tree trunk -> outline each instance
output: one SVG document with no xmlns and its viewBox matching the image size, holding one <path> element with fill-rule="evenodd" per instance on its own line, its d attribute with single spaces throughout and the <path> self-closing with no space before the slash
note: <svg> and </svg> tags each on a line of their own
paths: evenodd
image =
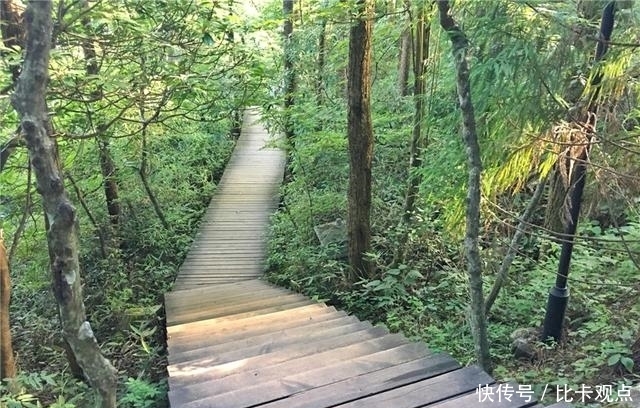
<svg viewBox="0 0 640 408">
<path fill-rule="evenodd" d="M 284 114 L 285 136 L 290 143 L 294 136 L 294 129 L 291 117 L 291 110 L 294 105 L 294 101 L 296 84 L 295 73 L 293 63 L 293 54 L 294 54 L 292 41 L 293 29 L 293 16 L 294 0 L 283 0 L 283 11 L 284 19 L 283 32 L 284 66 L 284 106 L 285 110 Z"/>
<path fill-rule="evenodd" d="M 414 98 L 415 104 L 411 145 L 409 169 L 409 184 L 406 195 L 403 211 L 403 220 L 406 225 L 410 220 L 411 215 L 415 210 L 415 201 L 421 179 L 415 175 L 415 171 L 421 167 L 422 163 L 421 153 L 426 141 L 422 138 L 422 122 L 424 115 L 424 108 L 425 86 L 426 82 L 425 73 L 426 62 L 429 57 L 429 48 L 430 26 L 425 20 L 424 6 L 420 6 L 417 17 L 415 39 L 414 82 Z"/>
<path fill-rule="evenodd" d="M 142 142 L 141 151 L 141 162 L 139 170 L 139 174 L 145 190 L 155 212 L 164 229 L 169 231 L 170 226 L 153 191 L 149 182 L 148 177 L 149 170 L 148 169 L 148 156 L 147 133 L 147 128 L 144 124 L 141 131 Z M 145 113 L 142 106 L 140 109 L 141 118 L 145 118 Z"/>
<path fill-rule="evenodd" d="M 9 311 L 11 292 L 11 286 L 9 266 L 7 255 L 2 234 L 2 230 L 0 230 L 0 381 L 8 378 L 10 379 L 16 376 L 16 370 L 13 352 L 11 331 L 10 330 L 10 315 Z"/>
<path fill-rule="evenodd" d="M 119 199 L 119 188 L 116 179 L 116 167 L 111 155 L 110 149 L 110 145 L 108 137 L 104 135 L 99 135 L 97 143 L 103 181 L 103 186 L 108 214 L 110 222 L 113 228 L 113 232 L 117 234 L 119 223 L 120 225 L 121 209 Z"/>
<path fill-rule="evenodd" d="M 58 162 L 57 151 L 51 135 L 52 130 L 45 101 L 52 28 L 51 1 L 31 1 L 24 16 L 27 26 L 27 42 L 22 71 L 11 101 L 20 118 L 25 140 L 29 151 L 39 193 L 41 194 L 46 215 L 49 222 L 47 237 L 50 253 L 53 259 L 51 266 L 53 292 L 58 305 L 63 334 L 90 383 L 97 391 L 96 405 L 103 408 L 113 408 L 116 404 L 116 370 L 102 354 L 90 325 L 86 318 L 83 300 L 79 256 L 78 222 L 76 210 L 67 196 Z"/>
<path fill-rule="evenodd" d="M 357 1 L 359 20 L 352 25 L 350 32 L 349 51 L 348 94 L 348 135 L 350 166 L 350 172 L 348 194 L 348 236 L 349 240 L 348 251 L 352 281 L 365 277 L 370 277 L 374 274 L 371 262 L 366 259 L 366 253 L 370 251 L 371 237 L 370 215 L 371 199 L 371 175 L 373 152 L 373 132 L 370 107 L 371 89 L 371 48 L 374 4 L 372 0 L 361 0 Z"/>
<path fill-rule="evenodd" d="M 415 203 L 422 178 L 415 173 L 422 165 L 422 151 L 427 141 L 423 139 L 422 130 L 422 122 L 424 115 L 424 103 L 426 83 L 425 71 L 426 63 L 429 57 L 430 24 L 425 21 L 424 2 L 418 5 L 415 25 L 414 52 L 415 57 L 413 65 L 414 75 L 414 112 L 412 136 L 410 150 L 408 177 L 409 182 L 404 203 L 401 223 L 403 227 L 409 225 L 412 215 L 415 211 Z M 404 261 L 405 246 L 408 238 L 408 228 L 402 228 L 393 262 L 394 266 Z"/>
<path fill-rule="evenodd" d="M 66 177 L 70 182 L 72 187 L 76 194 L 76 198 L 84 210 L 92 225 L 93 226 L 100 243 L 100 253 L 102 258 L 106 259 L 108 255 L 106 241 L 101 227 L 98 223 L 96 219 L 93 215 L 91 211 L 83 193 L 71 175 L 67 174 Z"/>
<path fill-rule="evenodd" d="M 510 267 L 517 253 L 518 247 L 523 236 L 537 206 L 543 194 L 547 181 L 546 177 L 539 182 L 533 195 L 519 221 L 518 225 L 510 243 L 509 247 L 501 264 L 491 291 L 486 300 L 485 305 L 485 317 L 489 315 L 492 307 L 498 295 L 508 276 Z"/>
<path fill-rule="evenodd" d="M 315 83 L 316 102 L 318 106 L 322 106 L 324 103 L 324 77 L 326 46 L 326 33 L 327 21 L 324 17 L 321 22 L 320 31 L 318 39 L 317 68 Z"/>
<path fill-rule="evenodd" d="M 407 96 L 409 93 L 408 81 L 409 77 L 410 64 L 412 55 L 411 39 L 412 33 L 411 27 L 412 21 L 410 9 L 411 5 L 410 1 L 404 0 L 404 7 L 408 16 L 407 21 L 408 26 L 402 32 L 400 40 L 400 49 L 398 73 L 398 81 L 399 91 L 401 96 Z"/>
<path fill-rule="evenodd" d="M 482 263 L 479 252 L 478 238 L 480 229 L 481 175 L 482 168 L 480 150 L 477 134 L 474 108 L 472 103 L 467 56 L 468 40 L 450 14 L 449 2 L 445 0 L 439 0 L 438 4 L 441 26 L 447 33 L 452 44 L 452 53 L 455 61 L 457 90 L 462 118 L 462 132 L 467 155 L 468 178 L 466 214 L 466 224 L 464 246 L 468 272 L 471 303 L 471 329 L 474 338 L 476 357 L 480 366 L 490 374 L 492 370 L 490 352 L 487 334 L 487 325 L 484 308 L 482 273 Z"/>
<path fill-rule="evenodd" d="M 547 230 L 556 238 L 561 241 L 560 235 L 563 233 L 566 218 L 565 211 L 567 207 L 565 206 L 568 192 L 568 180 L 565 178 L 568 171 L 566 160 L 558 160 L 555 165 L 551 175 L 551 182 L 546 205 L 544 225 Z M 564 170 L 561 166 L 565 166 Z"/>
<path fill-rule="evenodd" d="M 121 211 L 119 201 L 119 191 L 116 179 L 116 167 L 111 155 L 109 138 L 106 133 L 107 129 L 103 123 L 98 123 L 96 127 L 98 135 L 97 137 L 98 151 L 101 168 L 105 198 L 109 220 L 115 234 L 117 233 L 121 215 Z M 86 16 L 82 18 L 82 24 L 86 32 L 87 37 L 82 43 L 82 48 L 85 60 L 85 69 L 88 76 L 97 77 L 100 72 L 100 66 L 98 62 L 98 58 L 94 44 L 90 36 L 90 18 Z M 103 95 L 102 86 L 98 85 L 92 96 L 95 101 L 102 99 Z M 88 4 L 87 0 L 82 0 L 82 7 L 88 11 Z"/>
<path fill-rule="evenodd" d="M 23 212 L 15 232 L 13 238 L 8 255 L 8 263 L 10 264 L 14 258 L 24 231 L 25 231 L 27 219 L 32 215 L 32 206 L 33 202 L 32 197 L 32 170 L 31 166 L 28 166 L 27 171 L 27 176 L 25 198 L 25 203 L 23 208 Z"/>
</svg>

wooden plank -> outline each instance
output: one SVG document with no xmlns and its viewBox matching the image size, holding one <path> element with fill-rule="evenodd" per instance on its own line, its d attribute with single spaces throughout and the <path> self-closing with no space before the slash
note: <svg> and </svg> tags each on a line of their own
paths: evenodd
<svg viewBox="0 0 640 408">
<path fill-rule="evenodd" d="M 239 330 L 248 325 L 268 324 L 274 320 L 301 315 L 305 317 L 315 313 L 319 313 L 325 309 L 330 310 L 336 310 L 332 307 L 328 307 L 323 303 L 310 302 L 312 303 L 286 308 L 272 308 L 275 310 L 262 309 L 260 313 L 244 313 L 244 314 L 199 320 L 194 322 L 182 323 L 167 327 L 168 340 L 171 340 L 172 336 L 176 336 L 181 332 L 180 336 L 193 336 L 198 334 L 198 331 L 205 331 L 212 335 L 217 335 L 221 332 L 233 330 Z"/>
<path fill-rule="evenodd" d="M 229 320 L 235 320 L 250 316 L 269 313 L 299 306 L 313 304 L 317 302 L 304 298 L 300 299 L 289 298 L 284 302 L 275 302 L 270 306 L 262 305 L 258 308 L 254 309 L 243 307 L 239 307 L 236 309 L 228 309 L 223 317 L 217 317 L 221 314 L 215 310 L 200 310 L 172 316 L 171 320 L 167 319 L 168 324 L 172 325 L 177 324 L 191 322 L 198 320 L 205 320 L 215 318 Z"/>
<path fill-rule="evenodd" d="M 281 399 L 262 405 L 266 408 L 330 407 L 356 400 L 378 393 L 382 391 L 399 387 L 443 374 L 460 368 L 459 364 L 448 355 L 440 353 L 428 355 L 415 359 L 408 359 L 398 358 L 396 364 L 388 367 L 370 371 L 360 375 L 354 375 L 344 380 L 335 382 L 303 392 L 293 394 L 287 398 Z"/>
<path fill-rule="evenodd" d="M 246 278 L 242 277 L 236 278 L 222 277 L 217 279 L 213 278 L 207 278 L 207 280 L 193 280 L 177 281 L 174 285 L 175 290 L 185 290 L 199 288 L 205 286 L 213 286 L 221 284 L 226 284 L 246 280 Z"/>
<path fill-rule="evenodd" d="M 243 270 L 224 272 L 226 271 L 217 271 L 210 269 L 200 269 L 198 270 L 193 270 L 183 273 L 180 278 L 180 282 L 197 282 L 220 281 L 226 279 L 234 279 L 237 281 L 252 280 L 261 277 L 261 271 L 257 269 L 251 270 Z"/>
<path fill-rule="evenodd" d="M 212 337 L 206 346 L 193 349 L 178 355 L 172 353 L 174 360 L 172 364 L 178 363 L 177 359 L 181 359 L 185 361 L 190 358 L 198 359 L 202 353 L 217 354 L 239 349 L 260 346 L 267 344 L 281 343 L 299 341 L 305 341 L 311 332 L 321 332 L 332 330 L 334 335 L 353 331 L 354 325 L 363 323 L 354 316 L 340 315 L 337 311 L 334 316 L 325 314 L 326 319 L 317 319 L 293 325 L 288 321 L 286 326 L 282 328 L 277 328 L 273 326 L 267 327 L 267 331 L 253 332 L 246 332 L 242 338 L 234 337 L 233 341 L 220 336 Z M 370 324 L 366 324 L 367 328 L 372 326 Z"/>
<path fill-rule="evenodd" d="M 343 354 L 327 352 L 320 358 L 312 355 L 266 368 L 229 376 L 216 380 L 185 387 L 170 393 L 177 406 L 214 395 L 228 394 L 223 398 L 233 400 L 241 406 L 252 406 L 271 400 L 280 399 L 282 407 L 290 407 L 286 403 L 290 398 L 282 399 L 287 396 L 295 397 L 303 394 L 307 390 L 311 391 L 322 388 L 326 391 L 333 384 L 342 383 L 353 377 L 377 373 L 389 368 L 417 361 L 431 361 L 430 369 L 432 373 L 445 366 L 444 359 L 450 365 L 453 360 L 447 360 L 441 355 L 432 356 L 424 345 L 413 343 L 369 353 L 355 352 L 345 359 Z M 331 396 L 339 397 L 338 393 L 331 389 Z"/>
<path fill-rule="evenodd" d="M 239 293 L 246 293 L 247 291 L 268 290 L 283 290 L 285 289 L 278 288 L 263 281 L 263 280 L 256 279 L 254 280 L 221 286 L 194 290 L 175 292 L 177 291 L 165 293 L 165 305 L 168 302 L 172 304 L 179 304 L 181 300 L 186 297 L 195 298 L 211 296 L 216 296 L 219 300 L 228 297 L 234 297 Z"/>
<path fill-rule="evenodd" d="M 227 306 L 232 303 L 239 303 L 251 301 L 251 298 L 256 299 L 270 298 L 285 295 L 294 294 L 294 292 L 280 288 L 276 288 L 256 279 L 253 279 L 235 284 L 223 285 L 192 290 L 184 291 L 175 291 L 165 294 L 165 309 L 180 309 L 178 311 L 193 309 L 199 309 L 203 307 L 222 307 Z"/>
<path fill-rule="evenodd" d="M 208 260 L 216 261 L 220 260 L 233 262 L 234 261 L 243 261 L 254 260 L 259 263 L 265 263 L 265 261 L 261 254 L 262 251 L 256 251 L 245 253 L 241 252 L 231 253 L 223 253 L 217 252 L 210 253 L 204 252 L 197 256 L 188 256 L 185 258 L 185 262 L 192 260 L 191 258 L 196 261 L 210 261 Z"/>
<path fill-rule="evenodd" d="M 249 244 L 240 246 L 229 240 L 225 240 L 225 243 L 215 244 L 203 244 L 201 245 L 195 244 L 192 250 L 188 254 L 184 261 L 191 260 L 198 257 L 216 256 L 229 258 L 247 256 L 247 255 L 262 256 L 265 260 L 266 250 L 266 245 L 262 244 Z"/>
<path fill-rule="evenodd" d="M 184 263 L 185 265 L 188 261 L 190 265 L 215 265 L 221 267 L 227 263 L 230 265 L 252 265 L 257 266 L 265 265 L 266 261 L 258 253 L 252 254 L 236 254 L 208 253 L 204 253 L 197 257 L 190 257 L 185 259 Z"/>
<path fill-rule="evenodd" d="M 175 356 L 175 361 L 171 364 L 178 367 L 180 363 L 189 364 L 194 360 L 198 360 L 213 355 L 220 355 L 228 352 L 244 350 L 248 353 L 255 349 L 265 352 L 280 348 L 300 342 L 306 342 L 323 337 L 340 335 L 372 327 L 368 322 L 361 322 L 355 318 L 350 316 L 346 316 L 341 318 L 318 322 L 310 325 L 302 326 L 280 331 L 275 331 L 240 340 L 236 340 L 232 342 L 219 342 L 203 347 L 195 348 Z"/>
<path fill-rule="evenodd" d="M 442 401 L 436 404 L 428 406 L 431 408 L 455 408 L 473 406 L 473 407 L 500 408 L 519 408 L 532 407 L 538 404 L 536 400 L 526 395 L 515 393 L 508 399 L 499 395 L 498 386 L 494 384 L 488 387 L 494 393 L 491 399 L 487 398 L 483 399 L 481 393 L 476 388 L 474 391 L 449 400 Z M 511 383 L 511 390 L 517 389 L 517 385 Z M 485 384 L 481 381 L 478 381 L 476 385 Z"/>
<path fill-rule="evenodd" d="M 379 386 L 373 395 L 346 403 L 337 406 L 344 408 L 385 408 L 389 407 L 400 408 L 414 408 L 423 406 L 452 398 L 476 389 L 479 384 L 489 384 L 494 381 L 491 377 L 476 366 L 467 367 L 396 388 L 391 387 L 383 392 L 379 392 Z M 465 400 L 467 404 L 451 405 L 459 407 L 475 406 L 474 402 Z"/>
<path fill-rule="evenodd" d="M 229 322 L 222 322 L 208 326 L 207 330 L 194 330 L 174 341 L 172 339 L 169 349 L 169 360 L 173 363 L 173 357 L 189 350 L 209 345 L 213 342 L 222 343 L 230 342 L 247 337 L 271 332 L 275 330 L 287 328 L 297 325 L 304 326 L 314 322 L 323 321 L 345 316 L 345 312 L 339 312 L 331 307 L 316 307 L 321 304 L 293 308 L 291 313 L 284 311 L 274 313 L 267 315 L 260 315 L 241 320 Z"/>
<path fill-rule="evenodd" d="M 317 376 L 305 374 L 305 367 L 323 367 L 326 357 L 316 357 L 298 369 L 294 368 L 282 374 L 283 379 L 268 381 L 264 383 L 239 389 L 224 393 L 216 394 L 180 405 L 186 408 L 192 408 L 218 406 L 230 408 L 255 406 L 267 402 L 289 395 L 314 388 L 317 385 L 321 385 L 326 381 L 330 381 L 331 376 L 327 377 L 321 375 Z M 332 350 L 337 356 L 342 355 L 342 361 L 352 358 L 350 354 L 345 354 L 344 351 Z M 340 375 L 333 370 L 324 370 L 324 375 L 331 371 L 340 379 Z M 178 399 L 178 394 L 181 390 L 176 389 L 174 398 Z M 401 345 L 392 345 L 387 348 L 394 348 Z M 189 399 L 188 395 L 180 398 Z M 189 391 L 189 388 L 183 391 Z M 299 373 L 300 369 L 303 373 Z M 375 354 L 376 348 L 373 351 Z"/>
<path fill-rule="evenodd" d="M 244 299 L 244 304 L 225 306 L 224 310 L 220 311 L 214 307 L 210 308 L 196 309 L 191 309 L 181 313 L 183 315 L 206 314 L 210 316 L 206 319 L 198 319 L 197 321 L 203 321 L 202 326 L 210 326 L 215 319 L 218 324 L 223 321 L 228 321 L 239 320 L 246 317 L 251 317 L 246 314 L 262 310 L 269 310 L 275 307 L 294 305 L 301 303 L 304 305 L 316 303 L 311 300 L 302 296 L 297 296 L 279 300 L 277 298 L 267 298 L 263 300 L 251 301 Z M 195 331 L 199 325 L 194 324 L 196 321 L 188 326 L 181 325 L 169 325 L 166 332 L 173 338 L 177 338 L 183 334 Z M 267 313 L 257 313 L 261 315 Z"/>
<path fill-rule="evenodd" d="M 184 372 L 194 369 L 204 368 L 241 360 L 256 356 L 281 353 L 287 353 L 291 348 L 310 345 L 341 336 L 349 335 L 360 332 L 363 333 L 367 330 L 371 329 L 371 325 L 366 322 L 357 321 L 346 324 L 341 324 L 334 327 L 329 327 L 323 331 L 311 331 L 307 333 L 304 341 L 300 342 L 302 335 L 292 335 L 285 337 L 272 337 L 270 341 L 260 344 L 244 347 L 239 347 L 217 352 L 209 352 L 209 348 L 204 349 L 199 349 L 192 351 L 193 356 L 189 360 L 168 366 L 168 371 L 170 374 Z"/>
<path fill-rule="evenodd" d="M 208 264 L 204 263 L 198 264 L 189 263 L 182 268 L 180 270 L 182 276 L 194 276 L 201 275 L 205 276 L 230 274 L 256 276 L 251 280 L 259 278 L 264 270 L 264 265 L 256 264 L 252 262 L 241 264 L 232 264 L 234 263 L 225 264 L 221 262 L 211 262 Z"/>
<path fill-rule="evenodd" d="M 177 387 L 211 380 L 242 372 L 246 372 L 278 364 L 305 356 L 320 355 L 327 356 L 323 352 L 336 353 L 342 353 L 342 359 L 346 358 L 357 350 L 368 353 L 372 353 L 382 348 L 394 347 L 408 343 L 402 336 L 387 334 L 386 330 L 380 327 L 374 327 L 369 329 L 322 340 L 307 344 L 300 344 L 290 347 L 283 351 L 262 354 L 238 360 L 231 361 L 217 365 L 204 365 L 197 367 L 191 366 L 187 369 L 177 372 L 171 372 L 170 381 L 170 387 L 173 391 Z"/>
</svg>

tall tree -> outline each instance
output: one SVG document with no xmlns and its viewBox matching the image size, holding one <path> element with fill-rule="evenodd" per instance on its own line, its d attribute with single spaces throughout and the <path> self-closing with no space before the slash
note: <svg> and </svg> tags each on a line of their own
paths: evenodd
<svg viewBox="0 0 640 408">
<path fill-rule="evenodd" d="M 371 204 L 371 174 L 374 143 L 370 101 L 371 97 L 371 52 L 374 0 L 358 0 L 357 5 L 357 20 L 350 28 L 348 82 L 348 137 L 350 164 L 350 170 L 348 194 L 348 255 L 353 281 L 358 277 L 370 277 L 373 273 L 373 268 L 370 261 L 366 257 L 366 253 L 370 250 L 371 240 L 370 210 Z"/>
<path fill-rule="evenodd" d="M 111 154 L 110 139 L 107 132 L 108 126 L 104 121 L 98 118 L 92 118 L 92 109 L 87 109 L 87 121 L 95 127 L 98 153 L 103 181 L 103 187 L 107 211 L 114 235 L 117 236 L 120 222 L 121 210 L 119 199 L 119 188 L 117 183 L 116 170 L 116 166 Z M 100 71 L 100 65 L 94 41 L 91 31 L 91 23 L 88 10 L 89 6 L 87 0 L 83 0 L 80 4 L 86 13 L 81 20 L 86 36 L 81 45 L 84 54 L 85 62 L 85 69 L 88 78 L 98 78 Z M 104 93 L 101 85 L 98 83 L 92 91 L 90 95 L 90 100 L 98 102 L 103 99 Z"/>
<path fill-rule="evenodd" d="M 411 27 L 412 23 L 411 10 L 411 3 L 409 0 L 405 0 L 403 4 L 407 16 L 405 24 L 408 26 L 403 29 L 401 34 L 400 41 L 399 66 L 398 67 L 398 83 L 400 95 L 405 97 L 409 92 L 409 85 L 408 81 L 409 77 L 410 64 L 412 53 L 412 49 L 411 45 L 412 41 L 412 31 Z"/>
<path fill-rule="evenodd" d="M 316 103 L 321 107 L 324 103 L 324 75 L 326 55 L 326 41 L 327 21 L 327 17 L 322 17 L 320 24 L 320 31 L 318 35 L 318 46 L 315 83 Z M 327 2 L 323 1 L 323 7 L 327 7 Z"/>
<path fill-rule="evenodd" d="M 429 56 L 430 23 L 426 21 L 425 12 L 425 3 L 420 1 L 416 15 L 415 32 L 413 43 L 415 44 L 413 53 L 415 57 L 413 65 L 414 75 L 414 113 L 410 155 L 409 174 L 409 186 L 406 194 L 403 217 L 406 224 L 409 220 L 411 214 L 415 209 L 415 201 L 419 186 L 420 180 L 413 172 L 422 165 L 422 150 L 425 141 L 423 137 L 422 124 L 424 114 L 426 79 L 425 73 L 427 61 Z"/>
<path fill-rule="evenodd" d="M 422 129 L 425 108 L 426 66 L 429 56 L 430 22 L 426 21 L 425 10 L 426 4 L 422 1 L 418 3 L 415 24 L 415 33 L 412 40 L 414 47 L 413 53 L 415 57 L 413 62 L 414 80 L 414 112 L 412 134 L 410 145 L 410 151 L 408 175 L 409 184 L 406 193 L 403 207 L 402 222 L 403 227 L 408 225 L 415 210 L 415 203 L 421 179 L 415 172 L 422 166 L 422 152 L 426 142 Z M 408 229 L 404 227 L 398 243 L 394 264 L 403 262 L 405 246 L 408 236 Z"/>
<path fill-rule="evenodd" d="M 0 381 L 7 378 L 12 378 L 16 375 L 16 370 L 13 352 L 12 339 L 10 328 L 10 316 L 9 311 L 11 291 L 11 286 L 9 266 L 7 254 L 2 234 L 2 230 L 0 230 Z"/>
<path fill-rule="evenodd" d="M 296 84 L 295 71 L 293 61 L 293 55 L 294 55 L 292 39 L 293 33 L 293 18 L 294 0 L 283 0 L 283 8 L 284 22 L 283 26 L 284 60 L 284 106 L 285 110 L 284 115 L 285 135 L 287 140 L 291 141 L 294 135 L 293 122 L 291 118 L 291 109 L 294 104 L 294 99 Z"/>
<path fill-rule="evenodd" d="M 464 246 L 468 274 L 471 303 L 471 327 L 474 338 L 476 357 L 480 366 L 486 371 L 490 373 L 492 369 L 487 332 L 487 324 L 485 314 L 482 275 L 482 262 L 480 257 L 478 241 L 480 226 L 481 178 L 482 167 L 480 150 L 477 133 L 474 109 L 472 101 L 467 57 L 468 39 L 450 14 L 449 2 L 445 0 L 438 0 L 438 6 L 441 27 L 447 32 L 452 44 L 452 53 L 455 61 L 457 93 L 462 117 L 462 131 L 467 157 L 468 177 L 466 211 L 466 224 Z"/>
<path fill-rule="evenodd" d="M 52 128 L 46 102 L 46 93 L 48 78 L 48 68 L 52 34 L 51 1 L 40 0 L 30 2 L 25 14 L 27 30 L 26 49 L 22 69 L 11 102 L 19 117 L 36 179 L 38 190 L 41 195 L 48 223 L 47 240 L 52 259 L 51 266 L 53 292 L 58 305 L 63 335 L 92 386 L 96 388 L 96 407 L 113 408 L 116 404 L 116 370 L 102 354 L 90 325 L 86 318 L 82 292 L 80 267 L 77 211 L 70 201 L 64 186 L 62 172 L 59 166 L 58 152 L 52 137 Z"/>
</svg>

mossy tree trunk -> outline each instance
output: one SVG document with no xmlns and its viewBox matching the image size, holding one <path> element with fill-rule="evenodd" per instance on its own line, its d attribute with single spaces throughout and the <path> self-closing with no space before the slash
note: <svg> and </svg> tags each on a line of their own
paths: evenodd
<svg viewBox="0 0 640 408">
<path fill-rule="evenodd" d="M 472 101 L 467 56 L 468 40 L 451 15 L 448 1 L 439 0 L 438 4 L 441 27 L 447 32 L 452 44 L 452 52 L 455 63 L 457 92 L 462 118 L 462 131 L 467 157 L 468 180 L 466 206 L 466 224 L 464 244 L 464 249 L 467 265 L 471 303 L 471 328 L 474 339 L 476 356 L 479 365 L 490 374 L 492 370 L 484 305 L 482 274 L 482 262 L 480 257 L 478 240 L 480 228 L 481 176 L 482 167 L 480 149 L 478 139 L 474 109 Z"/>
<path fill-rule="evenodd" d="M 48 67 L 52 32 L 51 1 L 40 0 L 30 2 L 25 14 L 27 31 L 26 50 L 22 69 L 11 103 L 18 113 L 36 179 L 38 190 L 41 195 L 48 223 L 47 240 L 52 261 L 51 266 L 53 292 L 58 305 L 63 334 L 90 383 L 97 391 L 96 406 L 104 408 L 116 407 L 116 370 L 102 354 L 90 325 L 86 318 L 82 290 L 79 256 L 78 223 L 77 212 L 68 197 L 64 184 L 56 147 L 51 135 L 52 130 L 45 99 L 48 79 Z"/>
<path fill-rule="evenodd" d="M 358 0 L 357 5 L 358 20 L 351 26 L 349 46 L 348 95 L 348 137 L 350 164 L 350 170 L 348 194 L 348 253 L 351 272 L 351 280 L 354 281 L 361 277 L 369 277 L 373 275 L 373 268 L 365 253 L 370 252 L 371 242 L 370 210 L 371 204 L 371 175 L 374 144 L 370 102 L 371 96 L 371 52 L 374 2 L 370 0 Z"/>
</svg>

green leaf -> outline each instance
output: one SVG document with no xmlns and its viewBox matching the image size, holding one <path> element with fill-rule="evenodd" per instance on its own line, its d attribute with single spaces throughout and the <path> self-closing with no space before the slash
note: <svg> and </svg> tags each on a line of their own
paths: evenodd
<svg viewBox="0 0 640 408">
<path fill-rule="evenodd" d="M 624 366 L 626 370 L 630 373 L 633 371 L 634 363 L 633 359 L 632 359 L 629 357 L 623 356 L 625 357 L 621 357 L 619 361 Z"/>
<path fill-rule="evenodd" d="M 424 277 L 419 271 L 415 270 L 411 270 L 407 273 L 406 278 L 406 279 L 415 280 L 419 279 L 423 279 Z"/>
<path fill-rule="evenodd" d="M 618 353 L 612 355 L 608 358 L 607 363 L 610 366 L 612 366 L 616 364 L 620 361 L 621 361 L 621 355 Z"/>
</svg>

